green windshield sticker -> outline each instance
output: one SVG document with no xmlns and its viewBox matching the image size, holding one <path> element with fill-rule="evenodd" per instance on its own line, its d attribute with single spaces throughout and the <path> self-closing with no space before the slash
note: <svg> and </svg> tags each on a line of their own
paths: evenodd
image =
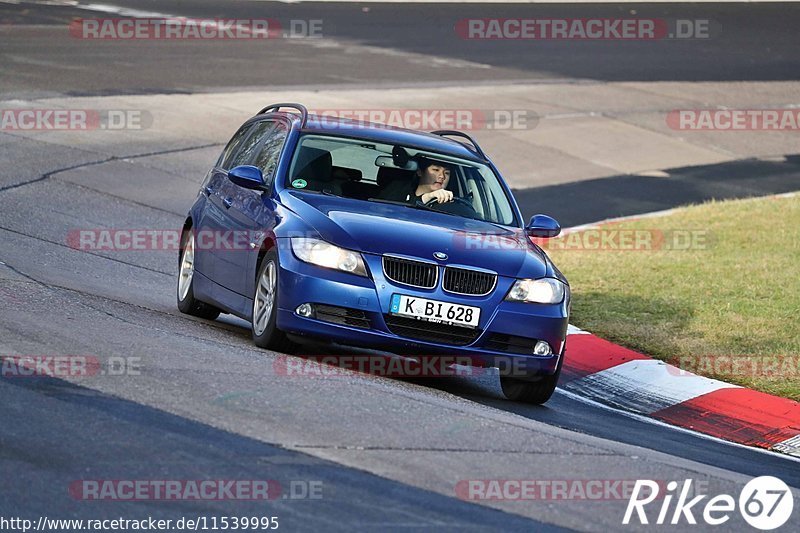
<svg viewBox="0 0 800 533">
<path fill-rule="evenodd" d="M 295 188 L 304 188 L 308 185 L 307 184 L 306 180 L 302 179 L 296 179 L 292 181 L 292 186 Z"/>
</svg>

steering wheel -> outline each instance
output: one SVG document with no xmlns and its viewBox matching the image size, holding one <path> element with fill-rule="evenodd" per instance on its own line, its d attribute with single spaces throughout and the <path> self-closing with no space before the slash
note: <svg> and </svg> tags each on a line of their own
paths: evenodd
<svg viewBox="0 0 800 533">
<path fill-rule="evenodd" d="M 434 198 L 423 205 L 429 208 L 446 213 L 453 214 L 470 218 L 475 218 L 477 212 L 470 201 L 461 197 L 454 197 L 452 201 L 441 204 L 437 207 L 431 207 L 439 202 Z"/>
<path fill-rule="evenodd" d="M 474 211 L 474 207 L 470 201 L 462 197 L 458 197 L 454 196 L 452 200 L 453 203 L 459 203 L 468 207 Z M 438 203 L 438 199 L 434 198 L 428 201 L 429 202 L 424 203 L 425 207 L 430 207 Z M 445 205 L 451 202 L 447 202 L 441 205 Z"/>
</svg>

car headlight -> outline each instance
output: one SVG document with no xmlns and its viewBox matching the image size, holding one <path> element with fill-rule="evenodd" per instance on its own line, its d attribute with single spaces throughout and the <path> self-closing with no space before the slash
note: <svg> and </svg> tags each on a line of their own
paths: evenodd
<svg viewBox="0 0 800 533">
<path fill-rule="evenodd" d="M 319 239 L 297 237 L 291 239 L 292 250 L 299 260 L 319 266 L 335 269 L 363 276 L 367 275 L 363 259 L 359 253 L 338 247 Z"/>
<path fill-rule="evenodd" d="M 515 301 L 546 304 L 553 304 L 560 303 L 564 298 L 566 290 L 564 283 L 554 278 L 543 278 L 541 279 L 521 279 L 516 281 L 506 297 L 507 301 Z"/>
</svg>

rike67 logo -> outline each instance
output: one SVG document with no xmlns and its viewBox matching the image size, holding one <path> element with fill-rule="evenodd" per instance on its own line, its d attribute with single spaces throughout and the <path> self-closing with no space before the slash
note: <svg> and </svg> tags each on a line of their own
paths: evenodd
<svg viewBox="0 0 800 533">
<path fill-rule="evenodd" d="M 622 523 L 626 525 L 630 524 L 632 519 L 644 525 L 652 523 L 660 525 L 685 523 L 695 525 L 699 516 L 707 525 L 716 526 L 725 524 L 737 510 L 749 525 L 760 530 L 772 530 L 782 526 L 789 520 L 793 510 L 793 496 L 789 487 L 780 479 L 770 476 L 762 476 L 751 480 L 744 487 L 738 497 L 738 503 L 732 495 L 723 494 L 712 497 L 701 504 L 709 496 L 702 494 L 690 498 L 692 490 L 692 479 L 685 480 L 680 488 L 677 481 L 671 481 L 666 484 L 666 492 L 660 494 L 663 485 L 651 480 L 637 480 L 627 506 Z M 654 506 L 649 516 L 645 508 L 657 500 L 661 501 L 655 521 L 652 513 L 658 505 Z M 673 508 L 672 501 L 676 500 Z"/>
</svg>

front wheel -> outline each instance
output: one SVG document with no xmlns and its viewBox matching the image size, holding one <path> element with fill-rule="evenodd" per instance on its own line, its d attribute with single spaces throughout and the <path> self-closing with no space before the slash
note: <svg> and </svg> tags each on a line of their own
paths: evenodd
<svg viewBox="0 0 800 533">
<path fill-rule="evenodd" d="M 552 376 L 544 376 L 536 381 L 529 381 L 508 377 L 500 377 L 501 386 L 503 393 L 508 400 L 541 405 L 548 401 L 554 392 L 558 383 L 565 352 L 562 352 L 556 371 Z"/>
<path fill-rule="evenodd" d="M 276 327 L 278 308 L 278 278 L 279 266 L 277 253 L 273 249 L 265 254 L 259 268 L 253 299 L 253 309 L 251 323 L 253 340 L 256 346 L 276 351 L 289 352 L 294 347 L 294 343 L 289 340 L 284 333 Z"/>
<path fill-rule="evenodd" d="M 212 320 L 216 319 L 221 312 L 220 309 L 195 299 L 193 292 L 195 249 L 195 244 L 194 233 L 190 230 L 184 233 L 181 245 L 181 253 L 177 289 L 177 305 L 179 310 L 183 313 L 202 318 Z"/>
</svg>

